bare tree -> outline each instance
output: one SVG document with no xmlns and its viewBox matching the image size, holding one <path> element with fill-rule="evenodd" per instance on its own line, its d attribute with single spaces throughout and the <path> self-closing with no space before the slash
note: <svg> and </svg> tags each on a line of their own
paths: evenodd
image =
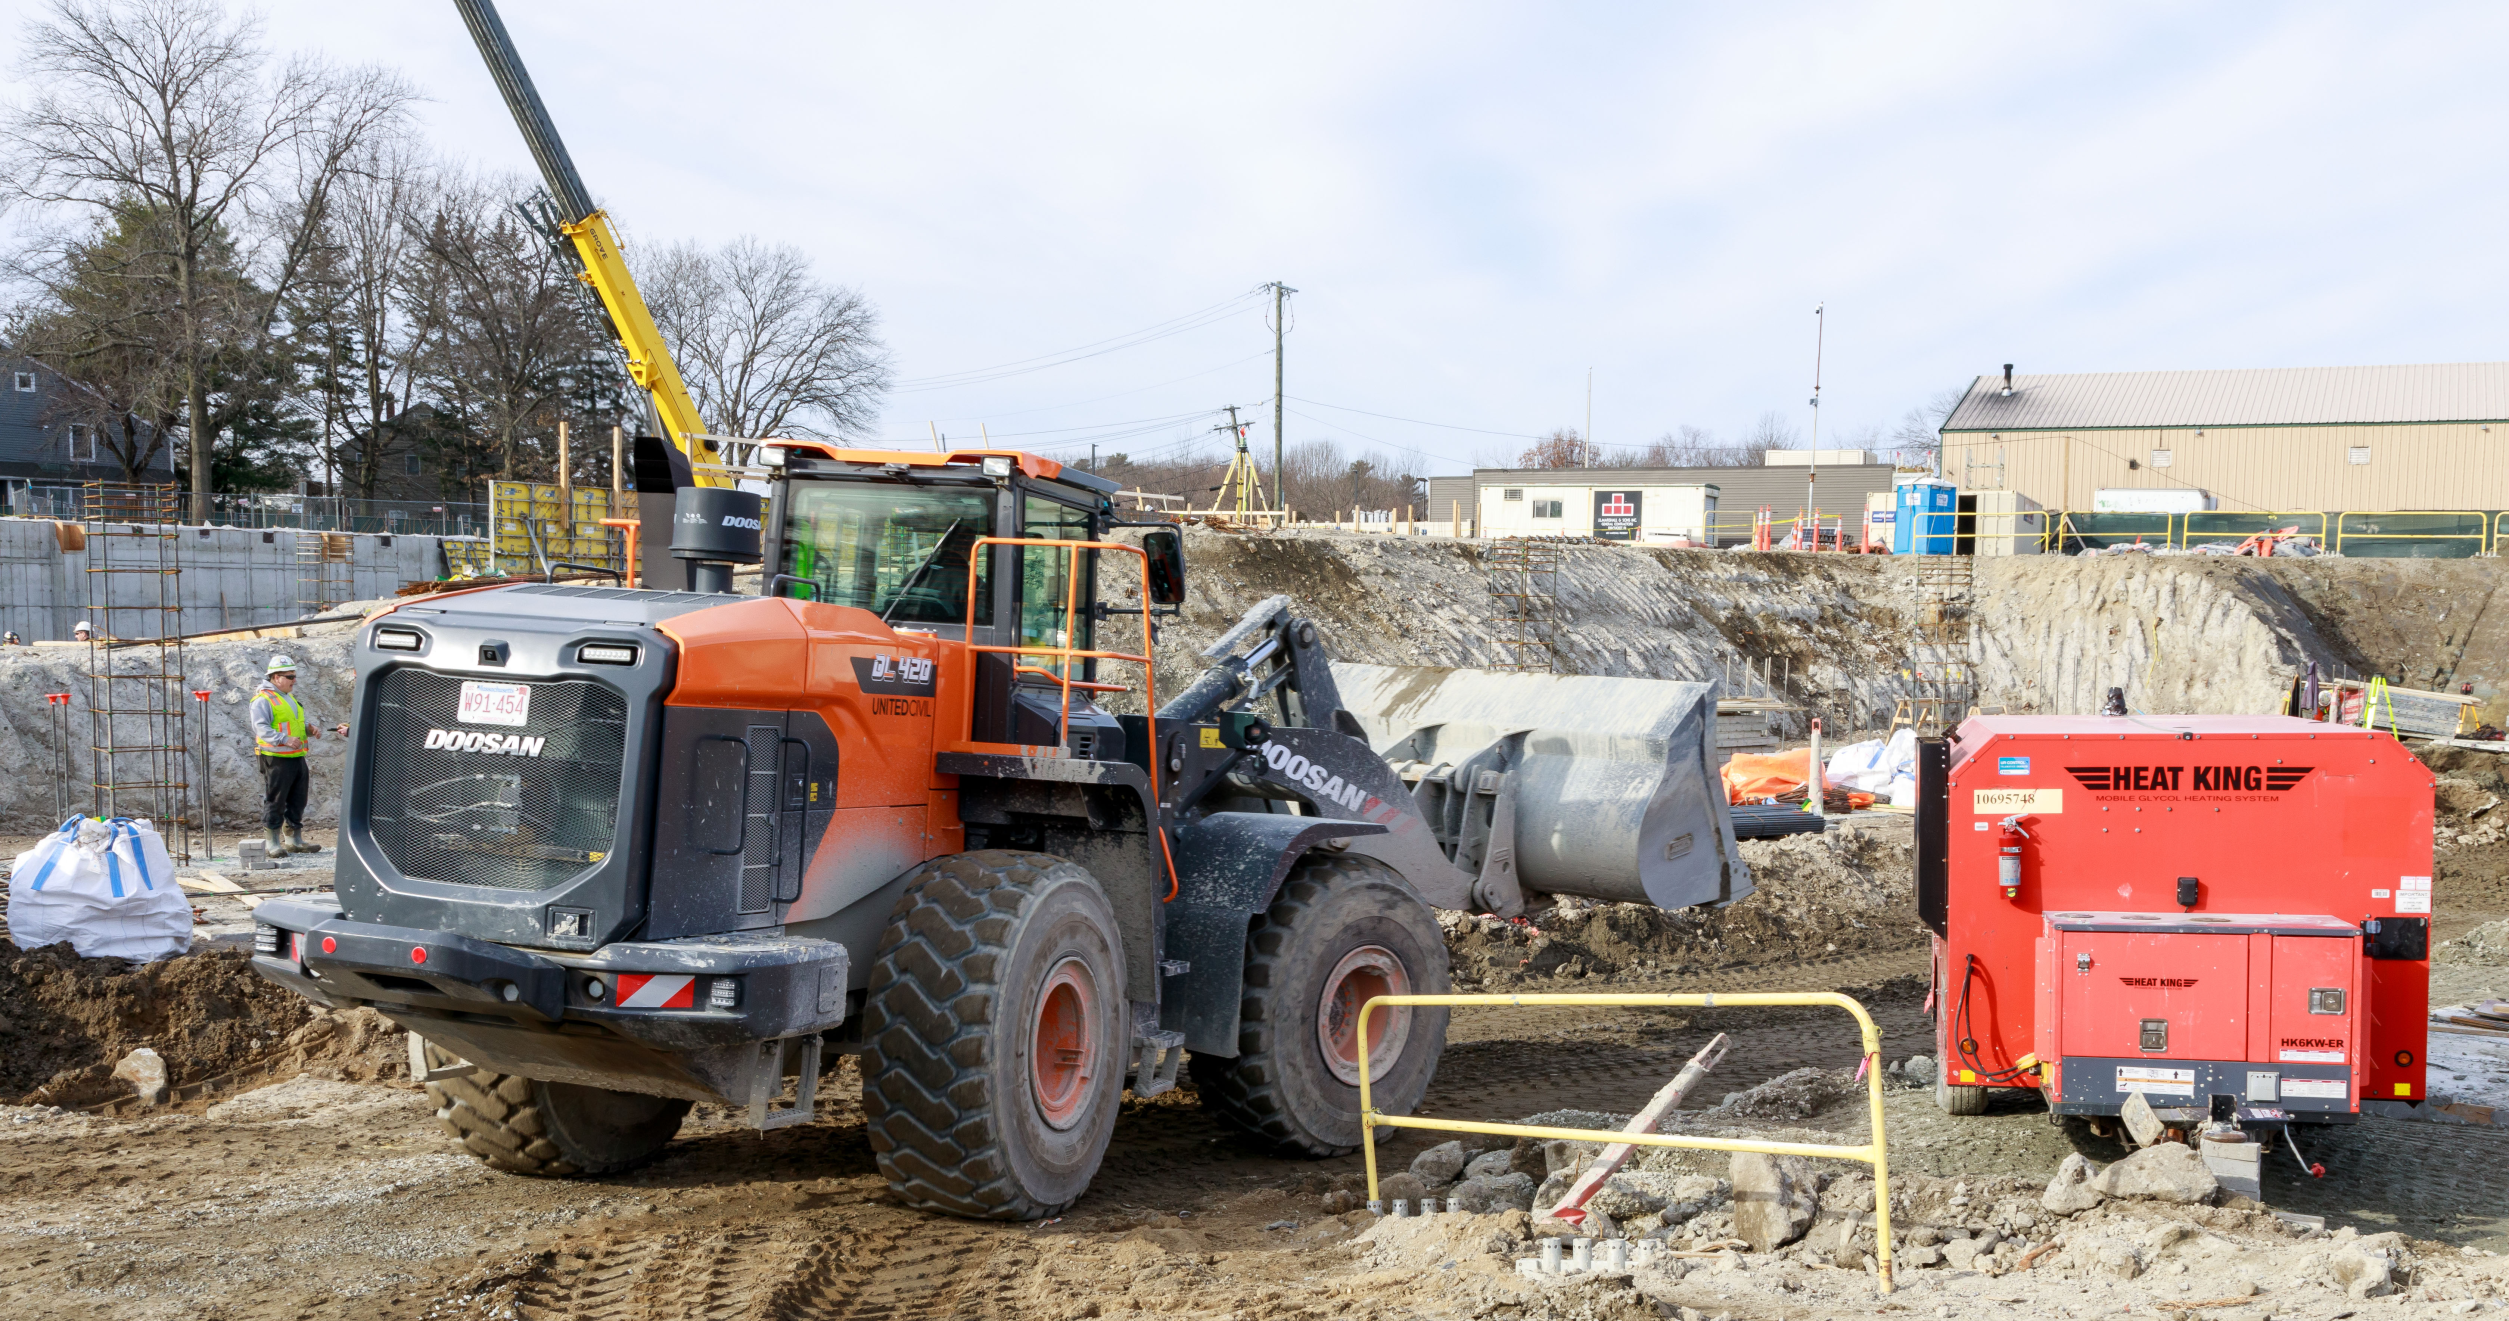
<svg viewBox="0 0 2509 1321">
<path fill-rule="evenodd" d="M 1902 464 L 1931 466 L 1941 443 L 1941 428 L 1968 393 L 1968 386 L 1955 386 L 1936 391 L 1923 406 L 1911 407 L 1889 434 L 1894 461 Z"/>
<path fill-rule="evenodd" d="M 1557 428 L 1521 453 L 1515 466 L 1525 469 L 1563 469 L 1595 466 L 1595 450 L 1574 428 Z"/>
<path fill-rule="evenodd" d="M 258 19 L 229 19 L 216 0 L 133 0 L 127 4 L 56 0 L 49 17 L 24 34 L 20 72 L 36 93 L 0 120 L 0 186 L 17 201 L 102 213 L 134 205 L 158 217 L 155 278 L 171 292 L 172 317 L 160 349 L 181 371 L 195 519 L 208 518 L 216 427 L 211 411 L 214 335 L 238 327 L 264 339 L 305 260 L 329 190 L 363 136 L 400 121 L 411 94 L 396 76 L 377 69 L 341 72 L 307 59 L 292 60 L 267 77 Z M 246 238 L 257 208 L 296 218 L 280 224 L 254 316 L 219 307 L 206 268 L 214 245 Z"/>
<path fill-rule="evenodd" d="M 768 245 L 745 236 L 712 251 L 690 242 L 663 249 L 650 264 L 641 288 L 704 419 L 720 434 L 752 437 L 782 435 L 829 437 L 862 434 L 873 426 L 890 379 L 885 347 L 877 336 L 877 313 L 857 291 L 815 280 L 807 256 L 790 245 Z"/>
<path fill-rule="evenodd" d="M 525 224 L 504 201 L 526 190 L 518 178 L 449 182 L 430 216 L 411 220 L 413 253 L 406 314 L 428 328 L 417 370 L 427 392 L 465 423 L 442 434 L 444 478 L 456 487 L 474 487 L 491 477 L 540 481 L 552 474 L 555 426 L 561 419 L 605 428 L 623 416 L 627 378 L 615 362 L 614 345 L 576 275 L 575 261 Z"/>
<path fill-rule="evenodd" d="M 1764 454 L 1769 449 L 1798 449 L 1801 435 L 1782 413 L 1772 410 L 1761 414 L 1746 434 L 1743 445 Z"/>
</svg>

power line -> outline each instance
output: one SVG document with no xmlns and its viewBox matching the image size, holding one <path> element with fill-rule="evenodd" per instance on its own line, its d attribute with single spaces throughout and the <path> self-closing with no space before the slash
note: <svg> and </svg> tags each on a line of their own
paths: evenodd
<svg viewBox="0 0 2509 1321">
<path fill-rule="evenodd" d="M 1138 346 L 1224 321 L 1247 310 L 1264 291 L 1252 290 L 1226 301 L 1141 329 L 1069 349 L 988 367 L 907 380 L 892 386 L 892 393 L 905 394 L 975 385 L 1057 367 Z"/>
<path fill-rule="evenodd" d="M 974 420 L 983 421 L 1079 407 L 1162 388 L 1206 376 L 1271 355 L 1266 349 L 1205 370 L 1152 385 L 1055 405 L 953 418 L 954 423 Z"/>
</svg>

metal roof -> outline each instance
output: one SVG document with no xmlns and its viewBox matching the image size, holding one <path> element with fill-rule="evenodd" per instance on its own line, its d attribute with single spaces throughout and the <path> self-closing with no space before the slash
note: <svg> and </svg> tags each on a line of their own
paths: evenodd
<svg viewBox="0 0 2509 1321">
<path fill-rule="evenodd" d="M 1943 432 L 2114 428 L 2487 422 L 2509 420 L 2509 362 L 2416 365 L 2015 375 L 2007 398 L 2002 375 L 1979 376 L 1942 427 Z"/>
</svg>

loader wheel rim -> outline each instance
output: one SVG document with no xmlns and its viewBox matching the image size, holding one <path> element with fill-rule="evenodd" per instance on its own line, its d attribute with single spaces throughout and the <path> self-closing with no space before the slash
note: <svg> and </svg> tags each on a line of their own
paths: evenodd
<svg viewBox="0 0 2509 1321">
<path fill-rule="evenodd" d="M 1372 997 L 1411 994 L 1410 976 L 1398 956 L 1382 946 L 1365 945 L 1348 951 L 1324 980 L 1316 1020 L 1321 1053 L 1330 1071 L 1343 1083 L 1356 1087 L 1361 1081 L 1358 1024 L 1362 1008 Z M 1383 1078 L 1401 1053 L 1408 1035 L 1412 1010 L 1408 1007 L 1387 1007 L 1368 1015 L 1367 1056 L 1372 1082 Z"/>
<path fill-rule="evenodd" d="M 1032 1088 L 1039 1113 L 1049 1127 L 1066 1132 L 1079 1124 L 1093 1092 L 1092 1082 L 1100 1074 L 1098 1037 L 1099 997 L 1087 964 L 1075 956 L 1059 961 L 1044 980 L 1037 998 L 1030 1054 Z"/>
</svg>

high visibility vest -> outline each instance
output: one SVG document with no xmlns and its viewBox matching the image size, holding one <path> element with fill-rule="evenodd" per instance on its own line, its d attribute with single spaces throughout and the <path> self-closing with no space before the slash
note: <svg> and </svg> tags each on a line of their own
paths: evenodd
<svg viewBox="0 0 2509 1321">
<path fill-rule="evenodd" d="M 287 748 L 274 746 L 256 733 L 257 752 L 262 756 L 301 757 L 307 755 L 308 722 L 304 709 L 293 697 L 273 689 L 263 689 L 258 696 L 269 703 L 273 723 L 278 733 L 293 739 L 298 746 Z"/>
</svg>

